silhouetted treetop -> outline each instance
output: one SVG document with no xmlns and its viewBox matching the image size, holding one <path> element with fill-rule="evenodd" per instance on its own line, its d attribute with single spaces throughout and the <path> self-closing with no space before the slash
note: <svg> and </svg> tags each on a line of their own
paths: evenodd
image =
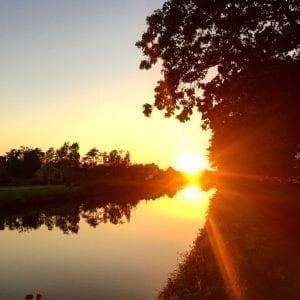
<svg viewBox="0 0 300 300">
<path fill-rule="evenodd" d="M 6 166 L 9 177 L 13 177 L 24 178 L 26 179 L 31 177 L 35 171 L 41 167 L 44 156 L 44 153 L 39 148 L 23 147 L 23 146 L 18 149 L 13 149 L 6 153 Z"/>
<path fill-rule="evenodd" d="M 71 144 L 69 142 L 65 142 L 60 148 L 56 150 L 56 159 L 59 164 L 63 165 L 67 165 L 74 168 L 78 168 L 80 163 L 79 143 L 76 142 Z"/>
<path fill-rule="evenodd" d="M 103 159 L 103 163 L 108 166 L 115 167 L 123 166 L 124 167 L 128 167 L 131 163 L 130 159 L 130 155 L 129 151 L 126 151 L 124 154 L 124 151 L 120 150 L 113 150 L 109 152 L 110 153 L 104 152 L 102 155 Z"/>
<path fill-rule="evenodd" d="M 149 69 L 161 58 L 163 79 L 159 81 L 155 89 L 155 100 L 153 104 L 144 104 L 144 112 L 147 116 L 151 114 L 153 107 L 164 111 L 166 118 L 174 115 L 181 121 L 188 120 L 195 106 L 202 114 L 203 127 L 206 128 L 211 125 L 211 117 L 209 113 L 217 104 L 226 103 L 222 106 L 232 106 L 231 99 L 219 94 L 220 88 L 240 76 L 245 76 L 245 72 L 250 68 L 254 71 L 256 66 L 262 66 L 278 61 L 294 60 L 299 52 L 299 37 L 300 33 L 299 12 L 299 0 L 276 0 L 256 1 L 252 0 L 244 1 L 222 0 L 170 0 L 165 2 L 162 8 L 155 11 L 151 16 L 147 17 L 147 30 L 136 44 L 147 58 L 140 63 L 140 69 Z M 207 75 L 212 69 L 216 75 L 207 83 L 203 82 Z M 255 77 L 255 72 L 250 74 Z"/>
<path fill-rule="evenodd" d="M 95 147 L 91 149 L 86 153 L 86 155 L 83 159 L 84 163 L 88 166 L 93 167 L 97 165 L 99 163 L 101 155 L 100 151 Z"/>
</svg>

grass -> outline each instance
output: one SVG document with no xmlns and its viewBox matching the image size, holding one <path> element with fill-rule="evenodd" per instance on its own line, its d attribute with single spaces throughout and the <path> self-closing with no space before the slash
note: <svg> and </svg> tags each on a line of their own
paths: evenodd
<svg viewBox="0 0 300 300">
<path fill-rule="evenodd" d="M 178 183 L 167 182 L 158 180 L 147 181 L 141 180 L 126 180 L 118 179 L 114 180 L 110 179 L 102 180 L 83 182 L 79 185 L 75 186 L 65 186 L 61 185 L 57 186 L 26 186 L 4 187 L 0 187 L 0 209 L 11 206 L 18 207 L 18 205 L 23 206 L 27 204 L 42 203 L 44 202 L 48 203 L 83 198 L 92 197 L 103 194 L 105 195 L 109 194 L 122 193 L 124 198 L 132 194 L 135 196 L 140 195 L 141 199 L 149 194 L 156 194 L 161 195 L 162 192 L 167 193 L 174 194 L 179 186 Z"/>
<path fill-rule="evenodd" d="M 178 267 L 170 276 L 160 295 L 160 299 L 278 299 L 300 299 L 300 246 L 299 242 L 300 214 L 300 187 L 296 185 L 291 185 L 239 180 L 219 183 L 217 196 L 211 202 L 206 224 L 197 237 L 190 252 L 185 255 Z"/>
<path fill-rule="evenodd" d="M 39 198 L 41 199 L 54 196 L 60 196 L 64 194 L 64 193 L 68 191 L 68 188 L 64 186 L 44 186 L 39 188 L 35 187 L 11 187 L 8 189 L 1 189 L 0 187 L 0 204 L 3 204 L 4 202 L 18 200 L 18 201 L 27 200 L 35 198 Z"/>
</svg>

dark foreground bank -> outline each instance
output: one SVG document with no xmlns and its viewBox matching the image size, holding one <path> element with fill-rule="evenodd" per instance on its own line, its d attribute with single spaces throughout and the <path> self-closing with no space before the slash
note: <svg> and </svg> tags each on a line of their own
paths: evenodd
<svg viewBox="0 0 300 300">
<path fill-rule="evenodd" d="M 300 299 L 300 246 L 299 239 L 300 217 L 300 185 L 238 180 L 229 180 L 218 183 L 218 192 L 211 203 L 206 224 L 197 237 L 190 252 L 186 255 L 178 267 L 170 276 L 166 284 L 159 295 L 160 299 L 270 299 Z"/>
</svg>

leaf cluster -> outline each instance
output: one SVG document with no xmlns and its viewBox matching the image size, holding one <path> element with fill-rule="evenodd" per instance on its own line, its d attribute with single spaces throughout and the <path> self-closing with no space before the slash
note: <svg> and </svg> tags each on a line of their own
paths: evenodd
<svg viewBox="0 0 300 300">
<path fill-rule="evenodd" d="M 162 61 L 162 73 L 163 77 L 158 83 L 155 89 L 155 100 L 153 104 L 144 104 L 144 114 L 149 116 L 154 107 L 165 112 L 166 117 L 174 115 L 181 121 L 188 121 L 195 107 L 202 114 L 203 128 L 213 127 L 211 113 L 217 105 L 226 102 L 225 106 L 232 106 L 232 97 L 226 97 L 220 94 L 220 88 L 237 81 L 241 77 L 246 78 L 249 68 L 253 70 L 256 66 L 269 65 L 277 61 L 294 60 L 299 52 L 299 0 L 273 0 L 261 1 L 249 0 L 245 1 L 223 0 L 171 0 L 165 2 L 162 8 L 155 11 L 151 16 L 147 17 L 147 30 L 136 44 L 143 52 L 145 58 L 140 65 L 140 69 L 150 69 L 158 60 Z M 204 81 L 212 69 L 218 70 L 216 76 L 208 82 Z M 243 83 L 238 81 L 236 85 L 241 89 Z"/>
</svg>

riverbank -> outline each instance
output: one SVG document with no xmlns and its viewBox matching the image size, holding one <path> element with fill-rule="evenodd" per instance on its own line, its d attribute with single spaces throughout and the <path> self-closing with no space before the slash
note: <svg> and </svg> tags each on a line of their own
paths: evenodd
<svg viewBox="0 0 300 300">
<path fill-rule="evenodd" d="M 61 185 L 57 185 L 53 186 L 49 185 L 50 186 L 18 186 L 0 187 L 0 207 L 15 201 L 23 203 L 37 200 L 41 201 L 45 201 L 64 196 L 68 194 L 73 196 L 79 192 L 81 188 L 79 187 L 68 187 Z"/>
<path fill-rule="evenodd" d="M 225 182 L 219 182 L 216 196 L 211 203 L 206 224 L 197 237 L 190 252 L 186 254 L 176 270 L 172 273 L 165 286 L 160 293 L 160 299 L 269 299 L 300 299 L 300 247 L 299 243 L 300 213 L 300 186 L 291 184 L 280 184 L 259 182 L 243 180 L 229 180 Z"/>
<path fill-rule="evenodd" d="M 181 182 L 168 181 L 164 180 L 151 180 L 147 181 L 141 180 L 118 180 L 102 180 L 83 182 L 79 185 L 71 186 L 58 185 L 13 186 L 0 187 L 0 209 L 22 206 L 37 204 L 56 202 L 60 201 L 64 202 L 69 201 L 74 201 L 78 199 L 96 197 L 97 195 L 108 196 L 118 194 L 117 196 L 122 195 L 124 199 L 133 195 L 135 196 L 142 197 L 140 199 L 149 197 L 149 195 L 153 195 L 165 193 L 171 196 L 175 194 L 177 190 L 182 184 Z"/>
</svg>

